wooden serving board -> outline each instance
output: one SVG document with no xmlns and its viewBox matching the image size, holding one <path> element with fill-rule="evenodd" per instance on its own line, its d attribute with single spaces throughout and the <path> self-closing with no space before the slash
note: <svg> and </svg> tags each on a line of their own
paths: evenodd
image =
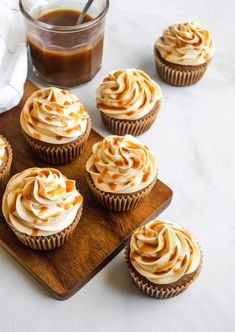
<svg viewBox="0 0 235 332">
<path fill-rule="evenodd" d="M 96 203 L 85 181 L 85 162 L 90 154 L 93 144 L 103 138 L 92 129 L 87 147 L 81 157 L 69 164 L 58 167 L 64 174 L 70 178 L 77 180 L 77 185 L 81 193 L 84 197 L 84 207 L 83 214 L 74 235 L 64 247 L 48 252 L 43 252 L 31 250 L 20 243 L 6 223 L 0 212 L 0 243 L 5 250 L 9 253 L 22 265 L 56 298 L 62 300 L 69 298 L 83 286 L 114 257 L 124 246 L 129 237 L 136 228 L 148 220 L 153 214 L 160 213 L 170 203 L 172 196 L 172 190 L 159 180 L 158 181 L 148 197 L 141 206 L 128 213 L 113 213 L 106 210 Z M 45 167 L 46 165 L 32 155 L 30 148 L 27 146 L 21 133 L 19 118 L 20 112 L 26 100 L 34 91 L 38 89 L 32 82 L 27 81 L 25 85 L 25 94 L 19 105 L 10 111 L 0 115 L 0 132 L 8 139 L 12 146 L 14 155 L 12 169 L 12 175 L 27 168 L 36 166 Z"/>
</svg>

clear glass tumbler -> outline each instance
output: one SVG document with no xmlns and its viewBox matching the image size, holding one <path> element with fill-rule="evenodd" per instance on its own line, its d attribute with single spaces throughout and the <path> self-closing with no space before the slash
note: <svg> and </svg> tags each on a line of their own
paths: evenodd
<svg viewBox="0 0 235 332">
<path fill-rule="evenodd" d="M 32 61 L 34 74 L 50 85 L 55 85 L 68 87 L 74 86 L 92 79 L 101 67 L 102 61 L 104 34 L 105 17 L 109 7 L 109 0 L 98 0 L 93 2 L 88 12 L 90 19 L 79 25 L 53 25 L 42 21 L 41 17 L 53 11 L 62 11 L 64 10 L 81 11 L 88 0 L 64 0 L 59 1 L 53 0 L 20 0 L 20 8 L 25 18 L 27 38 Z"/>
</svg>

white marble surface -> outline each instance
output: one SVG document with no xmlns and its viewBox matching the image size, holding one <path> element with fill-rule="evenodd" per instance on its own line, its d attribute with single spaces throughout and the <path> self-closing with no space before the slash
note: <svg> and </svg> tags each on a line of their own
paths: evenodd
<svg viewBox="0 0 235 332">
<path fill-rule="evenodd" d="M 80 291 L 70 299 L 64 302 L 59 302 L 51 298 L 35 280 L 0 247 L 0 332 L 94 331 L 129 331 L 133 332 L 144 331 L 192 331 L 231 331 L 235 323 L 234 309 L 235 239 L 234 187 L 235 181 L 234 171 L 235 161 L 235 92 L 235 40 L 232 34 L 235 30 L 235 22 L 234 18 L 235 4 L 233 0 L 218 1 L 210 0 L 166 0 L 162 1 L 150 0 L 112 0 L 107 22 L 106 44 L 103 69 L 92 82 L 75 89 L 92 114 L 94 128 L 104 135 L 109 133 L 105 130 L 95 109 L 95 89 L 98 83 L 109 70 L 121 67 L 136 67 L 144 70 L 160 83 L 163 91 L 162 107 L 156 122 L 148 133 L 144 134 L 141 138 L 157 155 L 161 179 L 171 186 L 174 191 L 173 203 L 161 216 L 183 225 L 192 231 L 199 240 L 204 252 L 204 266 L 200 277 L 190 289 L 180 296 L 170 300 L 158 301 L 147 297 L 138 292 L 131 283 L 121 253 Z M 154 41 L 168 24 L 181 19 L 194 19 L 204 24 L 212 32 L 216 45 L 216 54 L 203 80 L 195 86 L 184 88 L 177 88 L 169 86 L 160 81 L 155 72 L 152 50 Z"/>
</svg>

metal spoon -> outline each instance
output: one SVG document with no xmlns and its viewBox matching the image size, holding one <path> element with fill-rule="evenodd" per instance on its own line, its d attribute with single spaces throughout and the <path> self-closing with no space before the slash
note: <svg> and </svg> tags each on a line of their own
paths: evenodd
<svg viewBox="0 0 235 332">
<path fill-rule="evenodd" d="M 87 12 L 92 4 L 94 0 L 88 0 L 81 13 L 80 14 L 78 19 L 76 23 L 77 25 L 81 24 Z"/>
</svg>

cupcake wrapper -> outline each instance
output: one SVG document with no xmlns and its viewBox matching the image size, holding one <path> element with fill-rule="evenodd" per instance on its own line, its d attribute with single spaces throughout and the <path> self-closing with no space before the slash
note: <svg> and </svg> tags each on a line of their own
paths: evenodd
<svg viewBox="0 0 235 332">
<path fill-rule="evenodd" d="M 48 236 L 33 236 L 17 231 L 9 224 L 10 227 L 13 231 L 19 240 L 26 246 L 32 248 L 30 249 L 39 250 L 52 250 L 59 247 L 63 246 L 69 239 L 73 234 L 81 217 L 82 211 L 82 206 L 81 206 L 78 211 L 75 219 L 71 225 L 62 231 L 58 233 Z"/>
<path fill-rule="evenodd" d="M 91 120 L 89 117 L 88 119 L 86 132 L 77 140 L 71 143 L 71 144 L 51 146 L 45 145 L 41 142 L 34 139 L 27 134 L 23 130 L 23 134 L 27 142 L 31 148 L 33 152 L 38 158 L 46 163 L 50 163 L 55 165 L 59 165 L 68 163 L 72 161 L 78 157 L 83 151 L 87 143 L 88 138 L 90 134 L 91 128 Z"/>
<path fill-rule="evenodd" d="M 105 192 L 98 189 L 94 184 L 89 174 L 87 174 L 86 178 L 89 186 L 96 200 L 104 207 L 109 210 L 118 212 L 123 211 L 127 211 L 131 210 L 135 208 L 140 204 L 141 204 L 144 199 L 150 192 L 155 184 L 157 179 L 154 179 L 152 183 L 151 183 L 145 188 L 137 192 L 132 193 L 128 194 L 115 194 Z"/>
<path fill-rule="evenodd" d="M 109 129 L 113 134 L 117 135 L 122 136 L 127 134 L 135 136 L 139 136 L 140 135 L 147 131 L 152 125 L 155 120 L 160 108 L 160 101 L 158 101 L 155 105 L 152 111 L 145 116 L 139 119 L 135 120 L 124 120 L 111 118 L 111 117 L 100 111 L 103 122 L 107 129 Z"/>
<path fill-rule="evenodd" d="M 8 155 L 6 164 L 0 173 L 0 191 L 2 188 L 3 190 L 6 185 L 8 181 L 10 173 L 13 156 L 12 148 L 11 147 L 8 141 L 4 137 L 0 135 L 4 140 L 6 144 L 6 148 Z"/>
<path fill-rule="evenodd" d="M 129 259 L 129 244 L 128 244 L 125 249 L 125 261 L 128 267 L 128 270 L 132 280 L 137 288 L 144 293 L 149 296 L 158 299 L 165 299 L 170 298 L 176 296 L 180 294 L 184 291 L 193 283 L 200 273 L 202 268 L 202 258 L 198 268 L 190 280 L 177 287 L 162 288 L 160 285 L 153 286 L 152 283 L 149 283 L 142 279 L 140 275 L 136 273 L 135 269 L 132 266 Z"/>
<path fill-rule="evenodd" d="M 169 84 L 176 86 L 187 86 L 192 85 L 198 82 L 203 76 L 207 68 L 207 63 L 197 66 L 195 66 L 189 69 L 185 69 L 183 65 L 180 69 L 179 66 L 167 62 L 162 59 L 158 52 L 155 52 L 156 70 L 160 77 Z"/>
</svg>

